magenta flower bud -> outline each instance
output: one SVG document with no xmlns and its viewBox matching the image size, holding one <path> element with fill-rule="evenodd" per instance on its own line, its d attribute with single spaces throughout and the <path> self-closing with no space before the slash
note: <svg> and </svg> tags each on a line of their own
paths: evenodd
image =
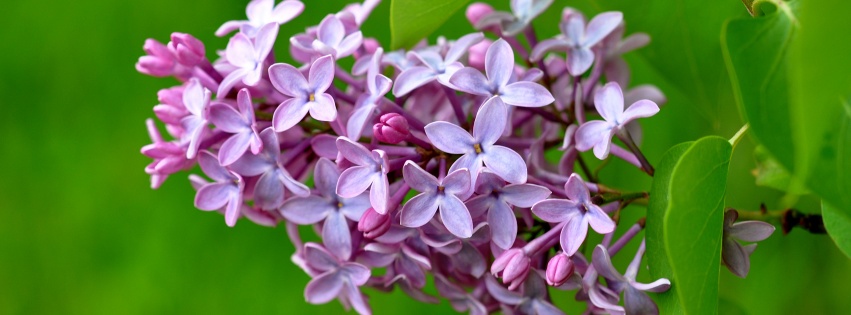
<svg viewBox="0 0 851 315">
<path fill-rule="evenodd" d="M 365 52 L 369 54 L 371 54 L 375 52 L 377 48 L 381 47 L 380 43 L 374 38 L 367 38 L 363 40 L 363 45 L 362 43 Z"/>
<path fill-rule="evenodd" d="M 513 290 L 523 283 L 530 270 L 531 260 L 521 248 L 513 248 L 504 252 L 498 257 L 495 260 L 491 267 L 491 273 L 502 277 L 504 283 L 509 283 L 509 289 Z"/>
<path fill-rule="evenodd" d="M 169 48 L 173 51 L 179 63 L 191 67 L 197 65 L 205 56 L 205 48 L 202 42 L 190 34 L 174 32 L 171 36 L 171 41 L 169 44 Z"/>
<path fill-rule="evenodd" d="M 548 263 L 546 270 L 546 280 L 549 285 L 554 286 L 560 286 L 568 280 L 573 273 L 574 269 L 574 265 L 570 257 L 562 252 L 554 256 Z"/>
<path fill-rule="evenodd" d="M 363 214 L 358 223 L 358 231 L 364 232 L 364 236 L 370 239 L 373 239 L 383 235 L 390 229 L 391 225 L 390 216 L 380 214 L 372 208 L 368 208 Z"/>
<path fill-rule="evenodd" d="M 492 45 L 492 41 L 485 39 L 470 47 L 468 56 L 468 60 L 469 66 L 480 70 L 481 71 L 485 71 L 485 58 L 487 50 Z"/>
<path fill-rule="evenodd" d="M 472 25 L 476 25 L 480 21 L 482 17 L 493 12 L 494 11 L 493 7 L 488 4 L 480 2 L 476 2 L 468 6 L 468 7 L 465 13 L 466 17 Z"/>
<path fill-rule="evenodd" d="M 381 116 L 378 123 L 373 126 L 373 133 L 378 140 L 386 143 L 395 144 L 405 140 L 410 133 L 407 120 L 402 116 L 396 113 L 389 113 Z"/>
<path fill-rule="evenodd" d="M 171 75 L 175 66 L 174 63 L 173 56 L 166 46 L 155 40 L 149 39 L 145 41 L 143 48 L 147 55 L 140 57 L 136 65 L 136 69 L 141 73 L 158 77 L 163 77 Z"/>
</svg>

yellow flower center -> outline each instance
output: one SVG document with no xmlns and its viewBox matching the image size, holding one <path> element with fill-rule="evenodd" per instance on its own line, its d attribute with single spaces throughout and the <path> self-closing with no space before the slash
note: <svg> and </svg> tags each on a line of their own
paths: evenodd
<svg viewBox="0 0 851 315">
<path fill-rule="evenodd" d="M 478 144 L 474 144 L 473 146 L 476 153 L 482 153 L 482 149 L 480 144 L 476 143 Z"/>
<path fill-rule="evenodd" d="M 439 186 L 437 187 L 439 192 L 443 192 L 445 188 L 443 187 L 445 186 Z"/>
<path fill-rule="evenodd" d="M 315 94 L 311 93 L 310 95 L 309 93 L 309 101 L 313 102 L 314 100 L 315 102 Z"/>
<path fill-rule="evenodd" d="M 343 203 L 342 202 L 338 202 L 337 204 L 337 208 L 341 208 L 343 207 Z"/>
</svg>

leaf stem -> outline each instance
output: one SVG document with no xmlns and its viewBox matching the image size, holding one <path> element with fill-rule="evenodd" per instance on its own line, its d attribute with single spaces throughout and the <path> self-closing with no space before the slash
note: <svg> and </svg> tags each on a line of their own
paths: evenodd
<svg viewBox="0 0 851 315">
<path fill-rule="evenodd" d="M 733 136 L 729 141 L 733 148 L 735 148 L 737 144 L 741 141 L 741 139 L 746 132 L 747 132 L 749 128 L 749 124 L 746 123 L 746 124 L 741 127 Z"/>
</svg>

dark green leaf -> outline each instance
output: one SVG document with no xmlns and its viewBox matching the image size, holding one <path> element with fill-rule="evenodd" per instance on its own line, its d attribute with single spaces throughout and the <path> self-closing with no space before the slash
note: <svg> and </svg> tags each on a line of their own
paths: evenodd
<svg viewBox="0 0 851 315">
<path fill-rule="evenodd" d="M 823 202 L 822 207 L 822 212 L 824 223 L 828 233 L 842 252 L 851 259 L 851 218 L 847 211 L 842 211 L 831 206 Z"/>
<path fill-rule="evenodd" d="M 463 7 L 470 1 L 468 0 L 432 0 L 428 1 L 416 0 L 392 0 L 390 18 L 391 42 L 392 49 L 405 48 L 412 46 L 422 39 L 430 34 L 444 23 L 454 12 Z"/>
<path fill-rule="evenodd" d="M 727 67 L 732 83 L 735 96 L 743 115 L 750 125 L 750 134 L 760 143 L 787 169 L 793 169 L 793 146 L 789 111 L 790 101 L 787 73 L 788 57 L 788 47 L 797 27 L 792 16 L 785 10 L 775 10 L 774 12 L 757 18 L 748 17 L 728 21 L 722 33 L 722 44 Z"/>
<path fill-rule="evenodd" d="M 673 285 L 670 291 L 661 295 L 659 301 L 661 311 L 670 314 L 711 314 L 717 312 L 719 275 L 723 212 L 727 173 L 732 147 L 726 139 L 715 137 L 705 137 L 691 144 L 680 144 L 670 150 L 658 166 L 658 174 L 654 179 L 648 210 L 647 238 L 656 240 L 648 243 L 648 259 L 653 277 L 665 277 L 670 279 Z M 660 237 L 659 218 L 661 213 L 661 239 Z"/>
</svg>

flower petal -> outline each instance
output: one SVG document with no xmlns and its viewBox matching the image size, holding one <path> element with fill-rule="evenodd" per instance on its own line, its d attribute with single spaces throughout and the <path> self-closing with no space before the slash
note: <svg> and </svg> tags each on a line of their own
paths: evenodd
<svg viewBox="0 0 851 315">
<path fill-rule="evenodd" d="M 728 238 L 725 238 L 722 243 L 722 259 L 724 263 L 731 272 L 738 277 L 745 278 L 749 271 L 749 266 L 750 264 L 748 255 L 740 244 L 733 240 Z"/>
<path fill-rule="evenodd" d="M 330 55 L 326 55 L 314 61 L 309 71 L 308 86 L 312 93 L 319 94 L 327 90 L 330 86 L 334 78 L 335 68 L 335 63 L 333 57 Z"/>
<path fill-rule="evenodd" d="M 315 94 L 315 101 L 309 103 L 309 112 L 312 117 L 317 120 L 329 122 L 334 120 L 337 116 L 337 111 L 335 105 L 334 99 L 330 95 L 326 93 L 320 94 Z"/>
<path fill-rule="evenodd" d="M 393 94 L 398 97 L 406 95 L 415 89 L 435 79 L 437 75 L 432 69 L 422 66 L 416 66 L 405 69 L 402 73 L 399 74 L 393 87 Z"/>
<path fill-rule="evenodd" d="M 587 212 L 584 214 L 588 222 L 593 229 L 595 231 L 601 234 L 607 234 L 612 232 L 616 227 L 615 222 L 598 206 L 587 202 L 586 206 Z"/>
<path fill-rule="evenodd" d="M 650 117 L 654 115 L 659 112 L 659 108 L 657 104 L 649 100 L 639 100 L 628 107 L 622 114 L 620 124 L 623 125 L 628 123 L 636 119 L 641 118 Z"/>
<path fill-rule="evenodd" d="M 623 14 L 620 12 L 604 12 L 595 16 L 588 24 L 586 28 L 585 37 L 582 45 L 588 47 L 592 46 L 599 42 L 613 31 L 623 20 Z"/>
<path fill-rule="evenodd" d="M 566 65 L 568 70 L 572 76 L 578 76 L 583 74 L 590 68 L 594 61 L 595 57 L 593 51 L 588 48 L 574 48 L 569 51 L 567 57 L 567 63 Z"/>
<path fill-rule="evenodd" d="M 306 301 L 313 304 L 323 304 L 328 302 L 337 297 L 342 289 L 344 284 L 339 272 L 336 269 L 322 274 L 313 279 L 308 283 L 304 293 Z"/>
<path fill-rule="evenodd" d="M 327 249 L 338 258 L 342 261 L 347 261 L 351 257 L 352 249 L 352 241 L 348 223 L 346 219 L 341 213 L 334 211 L 327 216 L 323 225 L 322 234 L 322 239 Z"/>
<path fill-rule="evenodd" d="M 614 124 L 620 124 L 623 116 L 624 108 L 624 100 L 621 88 L 616 82 L 609 82 L 601 88 L 597 89 L 594 96 L 594 100 L 595 106 L 599 114 L 608 122 Z"/>
<path fill-rule="evenodd" d="M 293 98 L 282 102 L 275 110 L 272 121 L 274 130 L 277 132 L 283 132 L 291 128 L 299 123 L 309 111 L 310 106 L 301 99 L 297 98 Z"/>
<path fill-rule="evenodd" d="M 484 39 L 483 33 L 479 32 L 465 35 L 460 38 L 453 43 L 447 52 L 444 61 L 445 64 L 449 64 L 454 62 L 460 59 L 464 54 L 468 52 L 469 48 L 475 44 L 478 43 Z"/>
<path fill-rule="evenodd" d="M 271 51 L 273 47 L 277 37 L 279 29 L 279 25 L 276 23 L 267 23 L 259 29 L 254 41 L 255 61 L 259 63 L 263 62 Z"/>
<path fill-rule="evenodd" d="M 455 195 L 460 195 L 465 193 L 471 189 L 471 179 L 469 171 L 463 168 L 451 172 L 443 179 L 442 184 L 444 188 L 445 193 Z"/>
<path fill-rule="evenodd" d="M 487 215 L 487 219 L 488 225 L 491 227 L 493 243 L 503 249 L 509 249 L 513 244 L 517 234 L 517 222 L 513 211 L 507 204 L 498 201 L 494 203 Z"/>
<path fill-rule="evenodd" d="M 373 179 L 369 197 L 370 203 L 377 213 L 381 214 L 386 214 L 388 210 L 389 192 L 389 184 L 388 179 L 386 174 L 377 174 Z"/>
<path fill-rule="evenodd" d="M 319 40 L 327 45 L 334 47 L 338 45 L 342 40 L 345 35 L 345 30 L 344 26 L 340 20 L 334 14 L 329 14 L 322 20 L 318 28 L 317 35 Z"/>
<path fill-rule="evenodd" d="M 372 166 L 376 164 L 376 162 L 373 158 L 372 152 L 361 144 L 345 137 L 337 137 L 336 144 L 338 150 L 342 156 L 356 165 L 367 166 Z"/>
<path fill-rule="evenodd" d="M 299 197 L 287 199 L 280 208 L 280 214 L 289 221 L 301 225 L 305 225 L 314 224 L 324 219 L 330 213 L 334 211 L 334 207 L 327 199 L 317 196 L 309 196 L 303 198 Z"/>
<path fill-rule="evenodd" d="M 359 221 L 363 215 L 365 211 L 371 207 L 368 195 L 362 194 L 352 198 L 345 198 L 339 202 L 341 202 L 344 205 L 338 210 L 349 219 L 353 221 Z"/>
<path fill-rule="evenodd" d="M 224 182 L 231 181 L 235 178 L 229 171 L 220 164 L 216 156 L 211 153 L 207 151 L 202 151 L 198 156 L 198 161 L 199 165 L 204 173 L 209 177 L 214 180 L 220 182 Z"/>
<path fill-rule="evenodd" d="M 578 205 L 575 201 L 560 199 L 548 199 L 535 203 L 530 210 L 537 216 L 546 222 L 555 223 L 563 222 L 568 220 L 573 216 L 578 214 Z"/>
<path fill-rule="evenodd" d="M 551 193 L 551 191 L 545 187 L 532 184 L 514 184 L 503 187 L 499 195 L 508 203 L 515 206 L 526 208 L 532 207 L 536 203 L 548 197 Z"/>
<path fill-rule="evenodd" d="M 449 81 L 457 90 L 468 93 L 478 95 L 491 95 L 492 91 L 491 87 L 487 79 L 479 70 L 470 67 L 466 67 L 457 71 L 450 77 Z"/>
<path fill-rule="evenodd" d="M 227 203 L 231 194 L 237 189 L 234 185 L 222 183 L 210 183 L 200 188 L 196 194 L 194 202 L 195 207 L 199 209 L 209 211 L 218 210 L 224 207 Z"/>
<path fill-rule="evenodd" d="M 502 146 L 494 145 L 489 148 L 481 155 L 486 167 L 507 181 L 514 184 L 521 184 L 526 182 L 528 174 L 526 164 L 521 156 L 516 152 L 508 148 Z"/>
<path fill-rule="evenodd" d="M 238 33 L 230 39 L 226 49 L 225 54 L 228 63 L 240 68 L 253 68 L 256 61 L 254 54 L 254 46 L 249 38 L 245 35 L 241 33 Z"/>
<path fill-rule="evenodd" d="M 480 107 L 476 115 L 472 134 L 474 139 L 481 145 L 490 145 L 496 142 L 501 136 L 506 126 L 508 115 L 508 108 L 499 97 L 491 97 Z"/>
<path fill-rule="evenodd" d="M 320 245 L 315 243 L 308 243 L 304 245 L 304 258 L 308 265 L 312 268 L 323 272 L 339 268 L 340 264 L 337 258 Z"/>
<path fill-rule="evenodd" d="M 336 48 L 336 52 L 335 57 L 340 58 L 346 57 L 352 54 L 360 47 L 363 42 L 363 36 L 361 31 L 357 31 L 353 33 L 346 36 L 342 41 Z"/>
<path fill-rule="evenodd" d="M 248 122 L 245 119 L 238 111 L 229 105 L 222 103 L 215 103 L 210 106 L 209 117 L 210 122 L 214 124 L 217 128 L 229 133 L 238 133 L 250 129 Z"/>
<path fill-rule="evenodd" d="M 304 9 L 304 5 L 302 2 L 293 0 L 285 0 L 274 7 L 274 9 L 271 14 L 271 19 L 276 22 L 280 24 L 286 23 L 302 13 Z"/>
<path fill-rule="evenodd" d="M 453 195 L 446 195 L 439 204 L 440 212 L 440 216 L 446 228 L 454 235 L 460 238 L 468 238 L 472 236 L 473 232 L 473 223 L 468 210 L 462 201 L 457 197 Z"/>
<path fill-rule="evenodd" d="M 569 43 L 563 39 L 559 38 L 554 38 L 541 41 L 535 46 L 530 55 L 530 61 L 536 62 L 543 59 L 544 55 L 548 52 L 559 51 L 567 51 L 570 47 Z"/>
<path fill-rule="evenodd" d="M 581 246 L 587 235 L 588 225 L 583 216 L 576 215 L 571 218 L 561 232 L 560 236 L 560 240 L 563 251 L 568 255 L 574 255 Z"/>
<path fill-rule="evenodd" d="M 594 249 L 592 255 L 592 262 L 595 269 L 599 274 L 605 278 L 610 280 L 619 282 L 623 282 L 627 281 L 620 272 L 617 271 L 613 265 L 609 254 L 605 247 L 601 244 L 598 244 Z"/>
<path fill-rule="evenodd" d="M 769 237 L 774 232 L 775 228 L 774 226 L 768 223 L 760 221 L 744 221 L 742 222 L 734 223 L 729 230 L 729 236 L 747 242 L 756 242 L 761 241 Z"/>
<path fill-rule="evenodd" d="M 437 179 L 431 174 L 422 169 L 420 166 L 412 161 L 409 160 L 405 162 L 403 169 L 403 174 L 405 182 L 412 188 L 420 192 L 434 192 L 440 184 Z"/>
<path fill-rule="evenodd" d="M 323 196 L 330 197 L 336 195 L 336 187 L 338 179 L 341 173 L 333 162 L 326 158 L 320 158 L 316 164 L 314 171 L 314 182 L 317 189 Z"/>
<path fill-rule="evenodd" d="M 380 175 L 376 172 L 375 172 L 373 167 L 367 166 L 356 166 L 344 170 L 341 175 L 337 184 L 336 190 L 336 194 L 344 198 L 352 198 L 362 193 L 372 185 L 375 178 Z"/>
<path fill-rule="evenodd" d="M 627 286 L 624 293 L 624 308 L 628 314 L 646 314 L 650 315 L 655 314 L 659 314 L 659 309 L 653 300 L 645 293 L 630 286 Z"/>
<path fill-rule="evenodd" d="M 248 133 L 239 133 L 233 135 L 223 142 L 218 153 L 218 159 L 224 167 L 232 164 L 244 154 L 248 150 L 252 136 L 250 132 Z"/>
<path fill-rule="evenodd" d="M 282 63 L 278 63 L 271 66 L 268 71 L 269 73 L 270 81 L 277 91 L 289 97 L 307 97 L 309 87 L 308 82 L 300 71 L 291 65 Z"/>
<path fill-rule="evenodd" d="M 488 79 L 492 86 L 499 87 L 505 86 L 510 79 L 514 69 L 514 54 L 509 44 L 501 38 L 494 42 L 488 49 L 485 56 L 485 68 Z"/>
<path fill-rule="evenodd" d="M 473 145 L 476 143 L 475 140 L 467 131 L 456 125 L 445 121 L 436 121 L 425 126 L 425 133 L 434 146 L 443 151 L 452 154 L 462 154 L 474 152 Z"/>
<path fill-rule="evenodd" d="M 254 198 L 255 204 L 264 210 L 269 210 L 278 208 L 283 203 L 285 195 L 283 184 L 279 178 L 276 170 L 271 170 L 261 175 L 254 188 Z"/>
<path fill-rule="evenodd" d="M 596 120 L 594 121 L 589 121 L 583 124 L 576 130 L 575 139 L 575 146 L 578 151 L 586 151 L 598 145 L 603 142 L 611 142 L 611 138 L 606 137 L 611 135 L 612 125 L 605 121 Z"/>
<path fill-rule="evenodd" d="M 543 86 L 535 82 L 523 81 L 519 81 L 500 88 L 500 98 L 507 104 L 524 107 L 541 107 L 553 103 L 555 99 L 549 91 Z"/>
<path fill-rule="evenodd" d="M 426 193 L 422 193 L 410 199 L 402 208 L 400 217 L 401 221 L 401 225 L 408 227 L 419 227 L 424 225 L 432 219 L 438 209 L 438 200 L 436 194 Z"/>
<path fill-rule="evenodd" d="M 654 292 L 658 293 L 667 291 L 671 287 L 671 283 L 668 279 L 662 278 L 651 283 L 647 284 L 637 282 L 633 282 L 631 285 L 635 288 L 639 290 L 644 291 Z"/>
</svg>

